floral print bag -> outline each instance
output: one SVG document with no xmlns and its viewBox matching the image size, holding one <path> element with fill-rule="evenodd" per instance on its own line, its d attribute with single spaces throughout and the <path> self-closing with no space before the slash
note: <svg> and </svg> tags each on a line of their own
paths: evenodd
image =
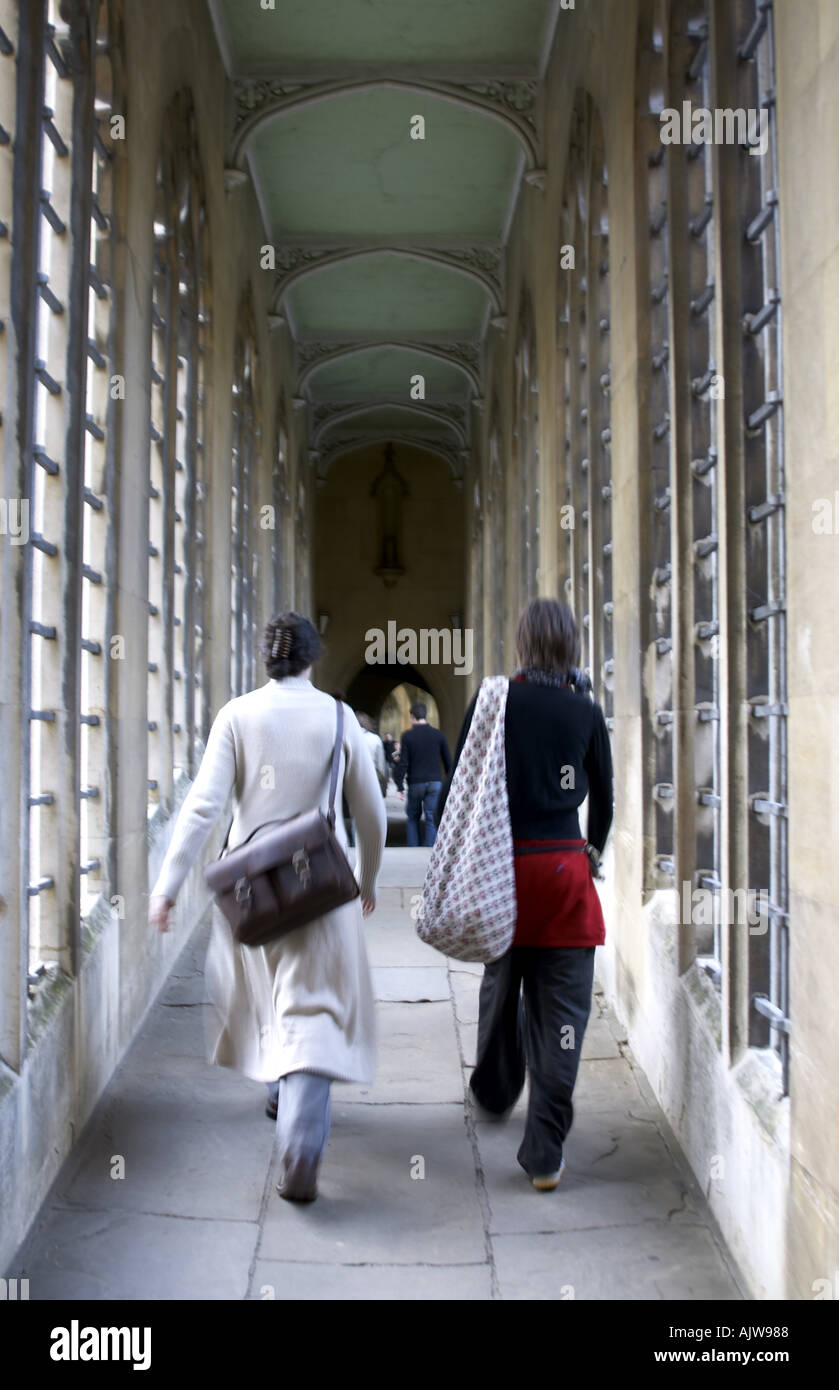
<svg viewBox="0 0 839 1390">
<path fill-rule="evenodd" d="M 509 679 L 498 676 L 482 680 L 469 731 L 456 768 L 431 854 L 419 906 L 417 933 L 422 940 L 449 956 L 461 960 L 485 963 L 502 957 L 512 944 L 516 920 L 516 902 L 513 848 L 506 778 L 505 743 L 505 716 Z"/>
</svg>

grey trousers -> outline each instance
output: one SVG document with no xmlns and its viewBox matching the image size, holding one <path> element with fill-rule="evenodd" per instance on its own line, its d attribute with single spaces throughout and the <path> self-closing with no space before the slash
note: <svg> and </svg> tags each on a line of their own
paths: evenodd
<svg viewBox="0 0 839 1390">
<path fill-rule="evenodd" d="M 281 1157 L 289 1162 L 303 1160 L 316 1163 L 320 1161 L 328 1140 L 331 1116 L 330 1091 L 331 1079 L 320 1074 L 303 1072 L 294 1072 L 280 1078 L 279 1082 L 268 1083 L 269 1094 L 278 1101 L 276 1128 L 277 1138 Z"/>
</svg>

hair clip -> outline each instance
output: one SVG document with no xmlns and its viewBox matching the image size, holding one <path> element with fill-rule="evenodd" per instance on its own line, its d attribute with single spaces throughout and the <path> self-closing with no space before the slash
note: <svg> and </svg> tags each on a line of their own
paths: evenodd
<svg viewBox="0 0 839 1390">
<path fill-rule="evenodd" d="M 276 632 L 272 646 L 272 660 L 285 660 L 288 656 L 291 648 L 292 638 L 292 630 L 288 627 L 282 627 Z"/>
</svg>

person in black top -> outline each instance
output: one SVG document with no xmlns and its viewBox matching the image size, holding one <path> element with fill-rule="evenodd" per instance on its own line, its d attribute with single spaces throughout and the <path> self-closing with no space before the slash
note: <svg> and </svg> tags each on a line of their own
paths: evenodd
<svg viewBox="0 0 839 1390">
<path fill-rule="evenodd" d="M 410 709 L 412 727 L 403 734 L 401 740 L 397 786 L 400 791 L 405 780 L 408 786 L 406 805 L 406 845 L 414 847 L 419 845 L 419 815 L 424 814 L 426 846 L 432 846 L 436 838 L 436 818 L 437 804 L 442 784 L 441 769 L 448 775 L 451 767 L 450 751 L 443 732 L 427 723 L 425 703 L 415 702 Z"/>
<path fill-rule="evenodd" d="M 564 1169 L 563 1145 L 573 1119 L 572 1096 L 591 1004 L 595 947 L 606 939 L 602 913 L 593 881 L 612 821 L 612 757 L 603 711 L 589 696 L 590 682 L 576 668 L 580 651 L 579 633 L 569 606 L 555 599 L 535 599 L 521 615 L 515 635 L 520 666 L 509 685 L 505 716 L 505 760 L 516 886 L 517 916 L 513 945 L 503 957 L 486 966 L 480 990 L 477 1060 L 469 1085 L 480 1110 L 498 1116 L 510 1111 L 523 1088 L 526 1062 L 530 1075 L 530 1094 L 525 1133 L 517 1158 L 538 1191 L 554 1190 Z M 440 820 L 477 701 L 477 694 L 466 713 L 452 768 L 438 806 Z M 577 810 L 588 796 L 587 840 L 582 839 Z"/>
<path fill-rule="evenodd" d="M 520 669 L 510 684 L 505 715 L 505 758 L 512 837 L 542 840 L 581 838 L 578 809 L 588 795 L 587 851 L 596 865 L 602 853 L 612 820 L 612 764 L 609 737 L 600 707 L 582 693 L 591 688 L 589 680 L 571 665 L 566 674 Z M 477 701 L 477 691 L 467 710 L 448 777 L 442 789 L 437 808 L 439 825 Z"/>
</svg>

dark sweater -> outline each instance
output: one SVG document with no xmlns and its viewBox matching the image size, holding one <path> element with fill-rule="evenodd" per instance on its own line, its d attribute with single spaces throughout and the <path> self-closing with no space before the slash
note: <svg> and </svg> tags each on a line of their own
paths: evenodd
<svg viewBox="0 0 839 1390">
<path fill-rule="evenodd" d="M 442 781 L 443 772 L 448 773 L 451 767 L 451 757 L 448 745 L 442 731 L 428 724 L 416 724 L 402 735 L 399 761 L 400 787 L 403 779 L 412 784 Z"/>
<path fill-rule="evenodd" d="M 611 746 L 601 708 L 586 695 L 579 694 L 570 687 L 559 688 L 514 680 L 510 681 L 505 720 L 505 745 L 507 782 L 512 834 L 515 839 L 582 839 L 577 812 L 585 797 L 589 795 L 587 840 L 599 851 L 603 850 L 612 820 L 613 806 Z M 467 735 L 477 699 L 477 694 L 468 708 L 460 734 L 450 775 L 441 792 L 436 813 L 439 823 L 452 778 Z"/>
</svg>

